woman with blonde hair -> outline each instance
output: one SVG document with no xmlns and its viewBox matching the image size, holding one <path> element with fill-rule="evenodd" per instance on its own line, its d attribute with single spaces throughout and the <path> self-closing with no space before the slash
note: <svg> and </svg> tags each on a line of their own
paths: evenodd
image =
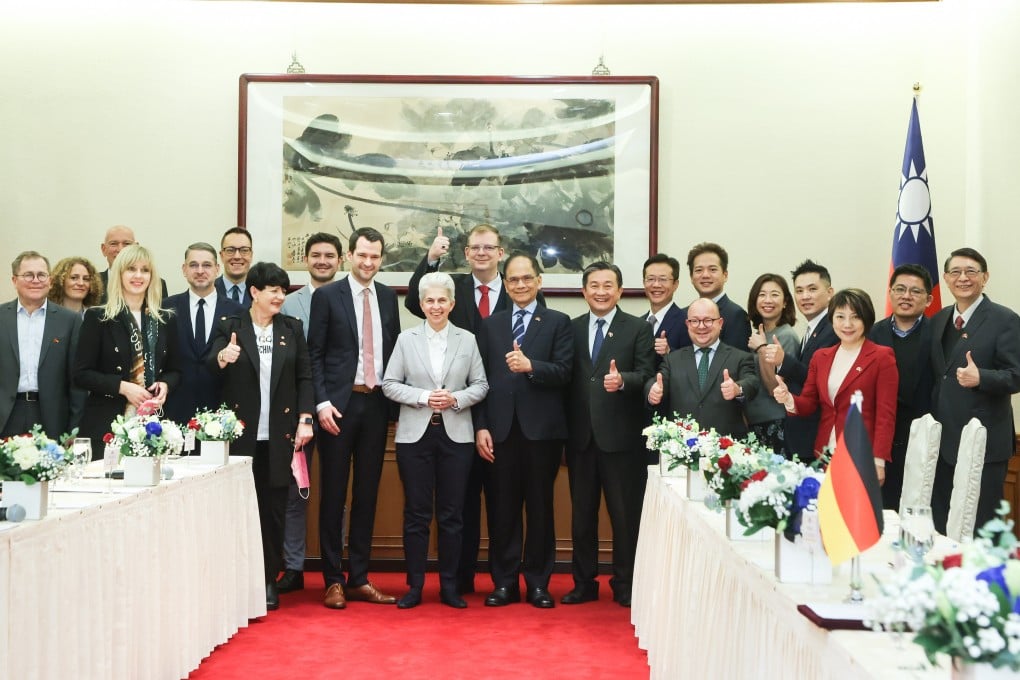
<svg viewBox="0 0 1020 680">
<path fill-rule="evenodd" d="M 48 300 L 78 313 L 82 316 L 87 308 L 100 304 L 103 297 L 103 283 L 95 267 L 88 259 L 78 256 L 64 258 L 57 263 L 51 275 L 51 284 Z"/>
<path fill-rule="evenodd" d="M 103 436 L 110 431 L 110 423 L 119 415 L 133 415 L 138 406 L 150 399 L 161 405 L 179 381 L 177 329 L 175 320 L 167 310 L 161 309 L 162 293 L 160 285 L 150 285 L 159 280 L 152 254 L 141 245 L 134 244 L 122 249 L 111 266 L 108 281 L 108 294 L 106 304 L 86 310 L 80 335 L 74 374 L 75 386 L 90 391 L 81 422 L 80 434 L 92 438 L 93 457 L 101 457 L 103 450 Z"/>
</svg>

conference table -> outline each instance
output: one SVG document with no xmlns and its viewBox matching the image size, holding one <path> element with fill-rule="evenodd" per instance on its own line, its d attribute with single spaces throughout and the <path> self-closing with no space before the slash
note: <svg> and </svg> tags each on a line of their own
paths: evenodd
<svg viewBox="0 0 1020 680">
<path fill-rule="evenodd" d="M 250 457 L 234 457 L 223 467 L 203 465 L 185 458 L 168 462 L 175 474 L 155 487 L 125 487 L 123 481 L 88 477 L 102 475 L 100 460 L 90 465 L 81 481 L 58 481 L 50 496 L 49 515 L 40 521 L 0 522 L 0 680 L 119 678 L 185 678 L 215 648 L 254 618 L 266 615 L 262 544 Z"/>
<path fill-rule="evenodd" d="M 857 630 L 825 630 L 797 611 L 800 604 L 840 604 L 849 593 L 849 562 L 836 568 L 830 585 L 782 584 L 774 577 L 775 541 L 726 539 L 724 514 L 685 498 L 685 479 L 661 476 L 658 467 L 650 467 L 642 512 L 632 597 L 632 621 L 641 648 L 646 650 L 653 680 L 684 678 L 779 678 L 850 680 L 869 678 L 944 680 L 952 675 L 946 658 L 941 667 L 931 668 L 920 648 L 903 635 Z M 874 576 L 890 575 L 896 556 L 889 543 L 899 530 L 895 513 L 886 512 L 884 540 L 860 556 L 865 598 L 877 592 Z"/>
</svg>

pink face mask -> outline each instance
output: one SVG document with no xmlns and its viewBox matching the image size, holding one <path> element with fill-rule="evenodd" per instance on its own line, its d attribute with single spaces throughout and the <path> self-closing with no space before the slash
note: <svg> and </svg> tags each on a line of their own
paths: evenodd
<svg viewBox="0 0 1020 680">
<path fill-rule="evenodd" d="M 306 455 L 304 449 L 295 449 L 293 453 L 291 465 L 291 470 L 298 487 L 299 494 L 303 499 L 307 500 L 309 496 L 310 486 Z"/>
</svg>

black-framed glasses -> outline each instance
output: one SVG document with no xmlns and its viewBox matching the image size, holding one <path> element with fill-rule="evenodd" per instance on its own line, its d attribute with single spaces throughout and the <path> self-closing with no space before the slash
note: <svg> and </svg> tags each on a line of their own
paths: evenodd
<svg viewBox="0 0 1020 680">
<path fill-rule="evenodd" d="M 252 247 L 245 246 L 243 247 L 235 247 L 231 246 L 229 247 L 223 247 L 222 251 L 225 255 L 232 256 L 237 254 L 246 255 L 250 255 L 253 251 Z"/>
<path fill-rule="evenodd" d="M 43 272 L 28 272 L 16 275 L 16 277 L 27 283 L 34 281 L 45 282 L 50 279 L 50 274 Z"/>
<path fill-rule="evenodd" d="M 722 317 L 717 317 L 715 318 L 688 318 L 686 322 L 688 325 L 696 327 L 709 327 L 711 326 Z"/>
</svg>

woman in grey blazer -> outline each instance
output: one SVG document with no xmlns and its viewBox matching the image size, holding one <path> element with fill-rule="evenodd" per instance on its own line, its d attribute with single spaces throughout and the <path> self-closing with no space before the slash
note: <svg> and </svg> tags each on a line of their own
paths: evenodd
<svg viewBox="0 0 1020 680">
<path fill-rule="evenodd" d="M 454 305 L 454 282 L 446 273 L 429 273 L 421 279 L 419 297 L 427 321 L 400 334 L 386 370 L 382 388 L 387 397 L 401 405 L 395 439 L 398 468 L 405 495 L 403 538 L 409 590 L 397 603 L 399 608 L 408 609 L 420 605 L 434 503 L 439 532 L 438 543 L 441 602 L 455 608 L 466 608 L 466 603 L 457 592 L 456 573 L 461 548 L 463 503 L 474 452 L 474 434 L 470 407 L 484 399 L 488 385 L 475 339 L 472 334 L 449 323 L 449 314 Z"/>
</svg>

